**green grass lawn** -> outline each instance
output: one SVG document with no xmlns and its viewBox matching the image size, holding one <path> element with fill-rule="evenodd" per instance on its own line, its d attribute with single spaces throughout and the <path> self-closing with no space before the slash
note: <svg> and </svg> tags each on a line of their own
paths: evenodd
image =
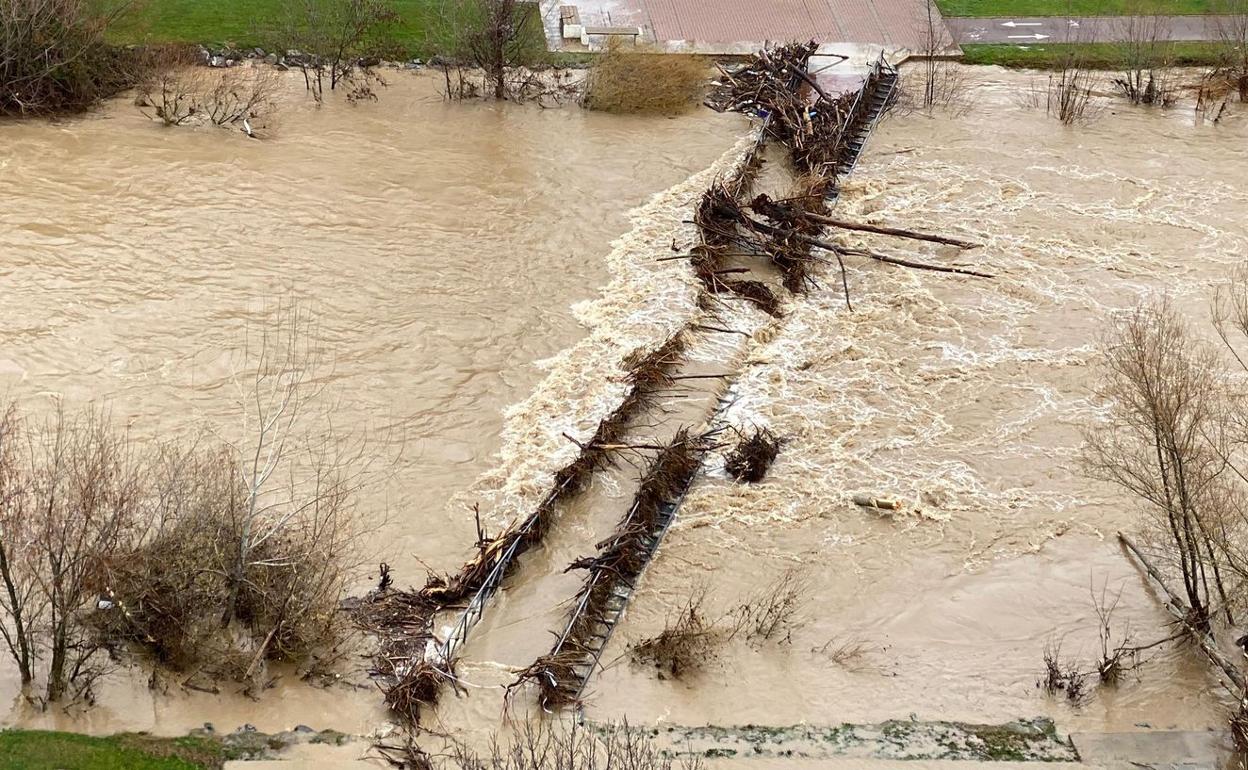
<svg viewBox="0 0 1248 770">
<path fill-rule="evenodd" d="M 964 53 L 963 62 L 969 64 L 997 65 L 1016 68 L 1053 69 L 1066 60 L 1069 54 L 1076 53 L 1084 66 L 1100 69 L 1113 69 L 1121 65 L 1121 48 L 1113 43 L 1094 43 L 1090 44 L 1062 44 L 1023 46 L 1003 44 L 962 44 Z M 1179 66 L 1203 66 L 1217 64 L 1223 51 L 1217 44 L 1197 42 L 1179 42 L 1174 44 L 1174 63 Z"/>
<path fill-rule="evenodd" d="M 110 38 L 119 45 L 170 42 L 230 46 L 244 48 L 267 45 L 272 36 L 267 32 L 279 26 L 284 16 L 284 0 L 137 0 L 134 6 L 125 13 L 110 30 Z M 426 33 L 440 4 L 438 0 L 392 0 L 401 20 L 394 32 L 396 42 L 412 55 L 420 55 L 426 47 Z"/>
<path fill-rule="evenodd" d="M 220 767 L 223 759 L 223 750 L 219 743 L 205 738 L 191 737 L 168 739 L 136 734 L 127 734 L 105 737 L 93 737 L 69 733 L 41 731 L 8 730 L 0 732 L 0 770 L 209 770 Z"/>
<path fill-rule="evenodd" d="M 1142 4 L 1136 0 L 937 0 L 942 13 L 947 16 L 1050 16 L 1073 15 L 1119 15 L 1138 11 Z M 1198 14 L 1211 12 L 1212 0 L 1156 0 L 1151 5 L 1152 12 L 1163 14 Z"/>
</svg>

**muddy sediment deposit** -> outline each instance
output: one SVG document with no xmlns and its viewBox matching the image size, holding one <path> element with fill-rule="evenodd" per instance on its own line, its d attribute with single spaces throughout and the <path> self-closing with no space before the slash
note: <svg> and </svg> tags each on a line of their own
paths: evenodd
<svg viewBox="0 0 1248 770">
<path fill-rule="evenodd" d="M 746 436 L 765 429 L 784 442 L 763 476 L 741 484 L 723 467 L 732 442 L 715 451 L 650 566 L 586 694 L 587 719 L 676 726 L 718 743 L 717 729 L 776 730 L 730 740 L 783 754 L 782 730 L 851 724 L 871 735 L 912 716 L 966 728 L 1049 716 L 1059 729 L 1207 728 L 1223 720 L 1216 683 L 1201 661 L 1181 650 L 1159 650 L 1132 681 L 1073 708 L 1036 690 L 1043 647 L 1054 632 L 1087 664 L 1096 650 L 1091 588 L 1124 589 L 1120 616 L 1143 642 L 1160 636 L 1167 617 L 1113 541 L 1138 515 L 1117 492 L 1087 481 L 1078 469 L 1079 429 L 1098 417 L 1090 399 L 1097 340 L 1107 315 L 1150 292 L 1167 291 L 1182 308 L 1203 319 L 1210 289 L 1248 248 L 1248 123 L 1193 126 L 1189 112 L 1117 109 L 1074 131 L 1021 104 L 1030 75 L 975 69 L 976 106 L 963 117 L 894 115 L 875 132 L 853 176 L 843 181 L 835 216 L 955 236 L 983 245 L 973 251 L 841 231 L 838 244 L 993 273 L 992 281 L 923 272 L 847 257 L 850 313 L 834 266 L 814 269 L 800 297 L 784 292 L 780 274 L 760 271 L 783 301 L 773 316 L 734 296 L 710 318 L 697 302 L 705 283 L 685 258 L 698 239 L 692 220 L 700 195 L 738 163 L 750 143 L 744 119 L 701 112 L 675 120 L 622 118 L 514 105 L 442 104 L 429 77 L 396 78 L 377 105 L 306 107 L 295 82 L 279 132 L 265 143 L 210 132 L 161 130 L 117 102 L 98 115 L 65 123 L 0 125 L 0 191 L 9 202 L 0 232 L 0 276 L 12 301 L 0 308 L 0 387 L 41 406 L 102 399 L 141 436 L 231 418 L 226 351 L 258 302 L 288 292 L 309 301 L 334 347 L 344 420 L 399 426 L 406 442 L 396 477 L 365 502 L 391 513 L 376 543 L 402 585 L 424 583 L 424 567 L 451 573 L 472 554 L 475 502 L 493 532 L 532 513 L 549 493 L 552 476 L 577 457 L 582 442 L 629 392 L 625 362 L 691 326 L 710 324 L 737 332 L 700 331 L 684 352 L 681 375 L 738 374 L 724 419 Z M 461 653 L 461 696 L 442 699 L 433 727 L 454 731 L 499 725 L 505 686 L 548 649 L 583 578 L 563 570 L 610 533 L 629 508 L 644 455 L 621 460 L 557 511 L 558 525 L 524 557 Z M 206 721 L 284 729 L 297 722 L 366 733 L 385 717 L 375 688 L 312 690 L 289 682 L 254 703 L 230 696 L 154 695 L 123 677 L 84 718 L 9 717 L 96 732 L 135 728 L 177 733 Z M 731 641 L 686 680 L 661 679 L 628 661 L 626 645 L 655 635 L 694 592 L 706 590 L 708 613 L 723 612 L 793 570 L 807 593 L 792 634 L 765 642 Z M 670 387 L 630 440 L 657 440 L 706 417 L 716 390 Z M 780 159 L 772 152 L 762 177 L 775 193 Z M 854 498 L 898 501 L 889 509 L 856 506 Z M 16 690 L 0 675 L 0 697 Z"/>
</svg>

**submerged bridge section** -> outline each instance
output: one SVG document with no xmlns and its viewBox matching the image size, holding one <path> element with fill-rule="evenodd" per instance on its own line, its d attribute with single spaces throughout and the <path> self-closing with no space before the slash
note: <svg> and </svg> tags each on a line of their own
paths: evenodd
<svg viewBox="0 0 1248 770">
<path fill-rule="evenodd" d="M 703 470 L 703 462 L 722 426 L 716 424 L 730 402 L 724 398 L 699 405 L 690 416 L 708 427 L 695 440 L 682 430 L 661 451 L 641 481 L 635 502 L 612 536 L 597 545 L 598 555 L 577 559 L 565 570 L 587 569 L 590 575 L 575 599 L 554 649 L 525 670 L 518 682 L 536 681 L 543 690 L 542 704 L 567 705 L 579 702 L 642 576 L 677 516 L 685 496 Z M 774 135 L 788 147 L 790 132 L 809 132 L 806 147 L 823 147 L 822 154 L 799 156 L 817 175 L 819 194 L 835 201 L 836 179 L 853 171 L 873 129 L 897 93 L 898 74 L 882 55 L 868 61 L 817 55 L 814 44 L 794 44 L 757 55 L 754 63 L 724 76 L 736 92 L 730 109 L 759 118 L 758 138 Z M 638 378 L 617 411 L 631 416 L 619 424 L 605 419 L 592 441 L 582 446 L 582 458 L 556 475 L 557 483 L 534 513 L 503 535 L 478 542 L 480 553 L 449 585 L 471 585 L 470 593 L 454 593 L 452 599 L 465 602 L 444 638 L 427 645 L 420 661 L 395 668 L 386 699 L 433 705 L 441 682 L 455 680 L 454 668 L 474 627 L 480 622 L 522 555 L 543 540 L 555 521 L 549 516 L 568 488 L 576 490 L 604 459 L 599 454 L 621 446 L 622 429 L 637 416 L 631 412 L 646 402 L 643 383 L 670 385 L 678 379 L 735 378 L 726 374 L 673 376 L 670 371 L 686 349 L 679 334 L 646 356 L 630 376 Z M 727 281 L 720 275 L 739 271 L 721 270 L 724 248 L 705 246 L 688 254 L 707 300 L 728 292 L 750 301 L 774 317 L 776 299 L 769 287 L 758 281 Z M 736 204 L 715 204 L 720 194 L 735 199 L 740 193 L 734 180 L 732 192 L 719 180 L 704 195 L 695 218 L 704 238 L 723 235 L 721 218 Z M 738 174 L 753 174 L 759 168 L 749 152 L 737 161 Z M 437 585 L 432 595 L 420 595 L 419 607 L 452 608 L 437 602 Z M 844 76 L 829 77 L 825 71 L 834 69 Z M 745 227 L 754 220 L 742 215 Z M 429 613 L 421 629 L 433 621 Z"/>
<path fill-rule="evenodd" d="M 578 604 L 573 610 L 552 651 L 551 658 L 570 660 L 571 675 L 575 677 L 572 702 L 580 703 L 590 680 L 634 592 L 640 573 L 630 581 L 613 581 L 610 567 L 593 572 Z M 838 170 L 841 177 L 851 173 L 880 117 L 897 96 L 898 72 L 881 56 L 869 69 L 845 124 L 847 146 L 850 150 Z M 697 470 L 681 483 L 679 495 L 663 505 L 653 530 L 643 535 L 645 565 L 649 565 L 676 517 L 686 495 L 700 474 Z M 710 434 L 717 434 L 726 429 L 718 420 L 734 400 L 729 397 L 720 397 L 708 421 Z M 612 581 L 612 591 L 604 607 L 590 608 L 589 602 L 596 581 Z M 575 635 L 573 631 L 587 627 L 593 629 L 588 637 Z M 827 200 L 834 202 L 837 194 L 834 187 Z M 629 523 L 637 512 L 635 505 L 629 515 Z M 628 521 L 622 529 L 628 529 Z"/>
</svg>

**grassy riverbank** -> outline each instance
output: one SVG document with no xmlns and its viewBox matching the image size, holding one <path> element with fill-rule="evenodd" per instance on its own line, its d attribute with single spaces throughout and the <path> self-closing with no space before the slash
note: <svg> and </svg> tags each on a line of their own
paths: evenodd
<svg viewBox="0 0 1248 770">
<path fill-rule="evenodd" d="M 963 64 L 996 65 L 1012 68 L 1054 69 L 1069 61 L 1070 53 L 1076 53 L 1082 65 L 1096 69 L 1116 69 L 1122 65 L 1122 50 L 1120 45 L 1108 43 L 1087 44 L 1057 44 L 1038 46 L 1021 46 L 1005 44 L 964 44 L 962 48 L 964 52 Z M 1179 66 L 1209 66 L 1217 64 L 1225 50 L 1217 44 L 1198 42 L 1180 42 L 1174 44 L 1174 65 Z"/>
<path fill-rule="evenodd" d="M 139 734 L 126 734 L 104 737 L 94 737 L 70 733 L 44 731 L 9 730 L 0 732 L 0 770 L 210 770 L 220 767 L 226 758 L 221 742 L 204 737 L 160 738 Z"/>
<path fill-rule="evenodd" d="M 942 13 L 947 16 L 991 17 L 1008 16 L 1080 16 L 1119 15 L 1137 12 L 1140 6 L 1136 0 L 937 0 Z M 1211 13 L 1213 0 L 1157 0 L 1153 7 L 1155 13 L 1178 15 Z"/>
<path fill-rule="evenodd" d="M 171 42 L 248 48 L 270 44 L 270 31 L 280 26 L 284 16 L 285 0 L 142 0 L 121 16 L 108 31 L 112 42 L 122 45 Z M 410 55 L 423 55 L 428 46 L 428 32 L 434 24 L 441 4 L 439 0 L 392 0 L 401 20 L 392 31 L 395 42 Z"/>
</svg>

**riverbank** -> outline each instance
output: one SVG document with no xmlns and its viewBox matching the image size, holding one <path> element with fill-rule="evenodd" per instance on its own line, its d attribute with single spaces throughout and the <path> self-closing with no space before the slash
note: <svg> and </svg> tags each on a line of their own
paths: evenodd
<svg viewBox="0 0 1248 770">
<path fill-rule="evenodd" d="M 1123 48 L 1119 43 L 1071 43 L 1021 46 L 1010 44 L 962 44 L 963 56 L 961 63 L 969 65 L 994 65 L 1014 69 L 1057 69 L 1067 65 L 1074 58 L 1083 66 L 1093 69 L 1115 70 L 1122 66 Z M 1209 42 L 1177 42 L 1173 44 L 1173 67 L 1202 67 L 1215 66 L 1225 60 L 1225 45 Z"/>
<path fill-rule="evenodd" d="M 109 28 L 108 39 L 118 45 L 137 45 L 167 43 L 201 44 L 211 48 L 247 48 L 272 46 L 273 32 L 282 26 L 288 6 L 281 0 L 149 0 L 122 13 Z M 436 0 L 390 0 L 399 20 L 387 30 L 393 42 L 404 56 L 427 56 L 432 48 L 431 36 L 436 26 L 441 3 Z"/>
<path fill-rule="evenodd" d="M 105 736 L 92 736 L 70 732 L 35 730 L 0 730 L 0 769 L 13 770 L 216 770 L 229 761 L 272 759 L 282 752 L 302 744 L 340 746 L 353 740 L 350 736 L 330 730 L 318 732 L 304 725 L 282 733 L 268 734 L 245 728 L 219 736 L 209 725 L 179 737 L 159 737 L 144 733 L 123 733 Z"/>
</svg>

